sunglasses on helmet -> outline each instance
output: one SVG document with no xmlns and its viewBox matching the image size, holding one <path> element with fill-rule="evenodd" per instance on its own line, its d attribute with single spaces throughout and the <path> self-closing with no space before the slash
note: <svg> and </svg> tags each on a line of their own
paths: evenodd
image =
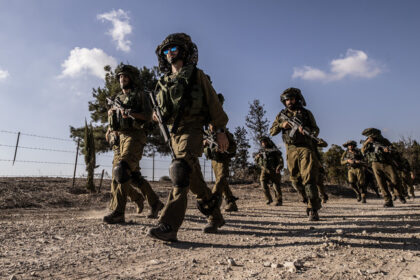
<svg viewBox="0 0 420 280">
<path fill-rule="evenodd" d="M 170 52 L 168 51 L 174 52 L 178 50 L 178 47 L 176 46 L 172 46 L 174 47 L 171 47 L 167 49 L 166 48 L 163 52 L 164 55 L 166 55 Z"/>
</svg>

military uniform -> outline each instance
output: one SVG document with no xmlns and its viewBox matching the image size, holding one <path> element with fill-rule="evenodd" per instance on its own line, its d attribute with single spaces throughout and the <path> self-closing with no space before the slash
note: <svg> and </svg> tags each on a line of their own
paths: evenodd
<svg viewBox="0 0 420 280">
<path fill-rule="evenodd" d="M 284 165 L 281 151 L 276 147 L 272 141 L 268 139 L 263 141 L 269 141 L 269 143 L 266 147 L 262 147 L 258 154 L 256 155 L 255 160 L 257 164 L 261 169 L 260 178 L 260 183 L 263 190 L 264 195 L 266 199 L 266 203 L 269 204 L 273 201 L 270 191 L 269 186 L 270 181 L 273 185 L 275 197 L 275 206 L 281 206 L 282 204 L 281 178 L 281 174 L 276 172 L 277 170 L 281 170 Z"/>
<path fill-rule="evenodd" d="M 141 213 L 144 207 L 144 199 L 143 195 L 139 192 L 139 190 L 131 185 L 127 187 L 127 194 L 131 201 L 133 201 L 137 206 L 137 213 Z M 115 168 L 119 161 L 120 154 L 119 143 L 119 137 L 115 136 L 115 132 L 111 132 L 112 136 L 110 136 L 118 141 L 117 143 L 113 142 L 112 143 L 112 149 L 114 153 L 113 160 L 113 168 Z M 112 194 L 111 201 L 109 207 L 112 211 L 116 209 L 117 207 L 117 202 L 114 198 L 116 195 L 116 191 L 118 186 L 118 182 L 115 179 L 113 175 L 112 174 L 111 185 L 111 196 Z"/>
<path fill-rule="evenodd" d="M 119 136 L 119 149 L 117 153 L 117 158 L 115 166 L 113 169 L 113 175 L 118 184 L 114 194 L 115 210 L 109 215 L 104 217 L 104 221 L 108 223 L 123 222 L 125 209 L 127 201 L 127 197 L 131 191 L 133 186 L 139 188 L 151 207 L 151 212 L 148 218 L 155 218 L 159 210 L 163 208 L 163 204 L 148 182 L 141 176 L 139 163 L 142 157 L 144 147 L 146 143 L 146 131 L 144 127 L 145 123 L 151 120 L 151 106 L 146 94 L 133 87 L 128 93 L 121 92 L 116 97 L 125 108 L 131 110 L 132 113 L 142 113 L 146 120 L 133 119 L 128 117 L 124 118 L 118 111 L 113 110 L 109 118 L 110 127 L 113 131 L 117 131 Z M 128 73 L 130 77 L 130 82 L 133 82 L 134 76 L 132 72 L 133 66 L 124 65 L 121 70 L 117 71 L 117 77 L 122 74 Z"/>
<path fill-rule="evenodd" d="M 388 139 L 384 138 L 381 134 L 380 130 L 373 128 L 367 128 L 361 134 L 373 140 L 363 142 L 362 152 L 371 164 L 375 177 L 385 201 L 384 207 L 393 207 L 391 191 L 394 190 L 402 203 L 406 202 L 401 189 L 401 182 L 396 170 L 394 163 L 394 159 L 390 151 L 386 152 L 385 149 L 391 149 L 391 144 Z"/>
<path fill-rule="evenodd" d="M 356 148 L 356 141 L 349 141 L 342 145 L 347 148 L 350 144 L 354 147 L 352 151 L 348 149 L 344 151 L 341 157 L 341 164 L 348 166 L 348 181 L 356 194 L 357 201 L 361 201 L 366 204 L 366 187 L 365 172 L 364 167 L 362 164 L 364 158 L 360 150 Z M 348 160 L 352 160 L 354 162 L 349 164 Z"/>
<path fill-rule="evenodd" d="M 202 174 L 198 159 L 203 154 L 203 126 L 210 121 L 217 133 L 226 127 L 228 119 L 208 78 L 204 72 L 196 67 L 198 56 L 197 47 L 186 33 L 176 33 L 170 35 L 155 49 L 159 60 L 159 66 L 164 75 L 158 82 L 156 90 L 156 98 L 163 118 L 170 130 L 171 143 L 176 159 L 171 163 L 170 172 L 173 188 L 169 195 L 167 203 L 160 216 L 158 226 L 149 230 L 148 236 L 162 240 L 171 241 L 177 241 L 177 233 L 183 221 L 187 207 L 187 196 L 190 189 L 196 195 L 198 209 L 208 217 L 208 224 L 203 231 L 207 233 L 215 233 L 225 222 L 220 211 L 220 199 L 212 194 L 211 190 L 207 187 Z M 182 68 L 176 73 L 172 73 L 171 65 L 166 59 L 164 52 L 166 48 L 170 48 L 175 45 L 179 49 L 178 55 L 183 62 Z"/>
<path fill-rule="evenodd" d="M 290 137 L 290 128 L 286 129 L 282 127 L 286 122 L 285 118 L 281 116 L 283 112 L 288 118 L 297 117 L 301 122 L 303 127 L 309 129 L 314 136 L 318 135 L 319 129 L 311 112 L 303 107 L 306 104 L 299 89 L 293 88 L 289 88 L 282 93 L 281 100 L 285 105 L 286 98 L 294 98 L 298 103 L 294 110 L 287 108 L 282 110 L 277 116 L 271 127 L 270 132 L 272 136 L 276 135 L 281 132 L 283 140 L 286 146 L 288 168 L 292 184 L 300 193 L 304 192 L 307 198 L 307 211 L 310 215 L 310 220 L 318 220 L 318 211 L 321 207 L 321 203 L 316 186 L 317 182 L 319 165 L 316 153 L 317 146 L 311 138 L 296 131 L 293 137 Z"/>
<path fill-rule="evenodd" d="M 402 185 L 402 187 L 404 195 L 408 197 L 410 194 L 413 199 L 415 196 L 414 192 L 413 179 L 412 177 L 413 173 L 411 167 L 408 160 L 401 155 L 399 161 L 399 169 L 398 171 L 401 179 Z"/>
<path fill-rule="evenodd" d="M 206 142 L 204 152 L 207 158 L 211 160 L 212 168 L 214 172 L 215 176 L 215 183 L 211 193 L 221 196 L 223 195 L 227 205 L 225 211 L 229 212 L 234 211 L 238 211 L 236 203 L 237 197 L 234 196 L 229 186 L 228 180 L 229 176 L 229 167 L 231 159 L 235 154 L 236 150 L 236 145 L 234 142 L 233 136 L 230 132 L 226 130 L 227 135 L 229 140 L 229 148 L 227 152 L 223 153 L 219 152 L 216 147 Z M 205 132 L 209 135 L 213 132 L 209 130 Z"/>
</svg>

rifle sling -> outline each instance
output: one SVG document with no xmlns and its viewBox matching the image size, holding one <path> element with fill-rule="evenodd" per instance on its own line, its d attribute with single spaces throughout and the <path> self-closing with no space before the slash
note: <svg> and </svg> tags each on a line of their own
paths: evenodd
<svg viewBox="0 0 420 280">
<path fill-rule="evenodd" d="M 180 101 L 180 106 L 178 111 L 175 116 L 173 124 L 171 131 L 171 133 L 176 134 L 182 117 L 184 113 L 185 107 L 187 102 L 186 98 L 191 99 L 191 94 L 193 85 L 196 83 L 197 79 L 197 67 L 194 67 L 194 68 L 190 77 L 187 85 L 186 86 L 183 94 Z"/>
</svg>

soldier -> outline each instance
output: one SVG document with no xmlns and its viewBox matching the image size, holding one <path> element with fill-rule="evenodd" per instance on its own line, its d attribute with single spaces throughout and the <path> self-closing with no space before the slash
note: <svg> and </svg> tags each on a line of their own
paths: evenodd
<svg viewBox="0 0 420 280">
<path fill-rule="evenodd" d="M 139 71 L 134 67 L 130 65 L 123 65 L 116 70 L 116 76 L 119 82 L 122 91 L 116 96 L 116 100 L 120 101 L 124 108 L 112 108 L 108 111 L 109 117 L 109 121 L 111 129 L 118 132 L 119 140 L 119 152 L 118 161 L 113 169 L 113 176 L 118 184 L 114 195 L 115 209 L 108 215 L 104 217 L 104 222 L 112 224 L 124 222 L 124 216 L 128 193 L 131 185 L 139 188 L 151 207 L 149 218 L 156 218 L 158 213 L 164 206 L 147 181 L 141 176 L 139 162 L 142 156 L 144 147 L 146 143 L 146 132 L 144 125 L 151 120 L 151 106 L 146 95 L 137 88 L 139 84 Z"/>
<path fill-rule="evenodd" d="M 118 132 L 113 131 L 109 128 L 106 134 L 106 140 L 110 145 L 114 153 L 113 160 L 113 170 L 119 162 L 120 151 L 119 150 L 119 139 Z M 143 211 L 144 207 L 144 198 L 142 194 L 135 188 L 131 184 L 127 189 L 127 194 L 130 199 L 135 203 L 137 207 L 136 211 L 139 215 Z M 119 186 L 112 173 L 111 186 L 111 196 L 112 194 L 111 201 L 109 207 L 110 210 L 113 211 L 116 209 L 116 205 L 117 203 L 115 199 L 114 200 L 116 189 Z"/>
<path fill-rule="evenodd" d="M 212 193 L 221 196 L 223 195 L 227 205 L 224 211 L 229 212 L 238 211 L 238 208 L 236 204 L 237 197 L 233 196 L 233 194 L 228 184 L 229 170 L 230 161 L 233 156 L 235 156 L 236 150 L 236 144 L 233 135 L 226 128 L 226 134 L 228 138 L 229 142 L 229 147 L 227 152 L 223 153 L 219 152 L 216 146 L 208 140 L 204 140 L 204 152 L 207 158 L 211 160 L 212 168 L 214 172 L 216 179 L 215 184 L 212 190 Z M 210 125 L 208 130 L 204 132 L 209 136 L 214 135 L 214 130 L 212 125 Z M 217 95 L 222 107 L 225 99 L 223 95 L 220 93 Z"/>
<path fill-rule="evenodd" d="M 347 150 L 342 153 L 341 160 L 341 164 L 347 166 L 348 170 L 348 181 L 356 194 L 356 198 L 358 202 L 366 203 L 366 189 L 365 172 L 363 164 L 363 160 L 364 158 L 361 152 L 357 147 L 357 142 L 350 140 L 343 144 L 343 145 Z"/>
<path fill-rule="evenodd" d="M 302 195 L 305 194 L 307 198 L 307 212 L 310 221 L 319 221 L 318 211 L 321 207 L 321 203 L 316 185 L 318 177 L 318 171 L 319 165 L 316 153 L 317 145 L 311 136 L 317 136 L 320 131 L 311 112 L 303 107 L 307 105 L 301 93 L 298 88 L 287 88 L 281 95 L 281 101 L 287 109 L 283 109 L 277 116 L 270 130 L 270 134 L 273 136 L 281 132 L 283 140 L 286 146 L 287 156 L 287 162 L 291 180 L 293 187 L 299 191 Z M 302 124 L 296 129 L 286 120 L 286 116 L 289 119 L 294 118 Z M 310 135 L 304 132 L 308 131 Z"/>
<path fill-rule="evenodd" d="M 404 196 L 408 197 L 411 195 L 414 200 L 415 197 L 413 183 L 414 177 L 415 179 L 414 173 L 411 168 L 409 161 L 400 154 L 399 153 L 398 160 L 398 172 L 401 180 L 402 186 L 402 190 L 404 194 Z"/>
<path fill-rule="evenodd" d="M 275 201 L 275 206 L 282 206 L 281 176 L 281 171 L 284 166 L 282 155 L 281 151 L 280 151 L 269 137 L 263 136 L 260 140 L 261 146 L 261 150 L 256 154 L 255 159 L 257 165 L 261 168 L 260 181 L 261 186 L 266 200 L 267 205 L 273 202 L 272 197 L 268 185 L 271 181 L 274 187 Z"/>
<path fill-rule="evenodd" d="M 169 195 L 167 203 L 160 216 L 158 226 L 149 230 L 148 236 L 165 241 L 177 241 L 177 233 L 184 219 L 187 206 L 187 195 L 190 189 L 197 197 L 197 207 L 208 218 L 208 222 L 203 231 L 207 233 L 216 233 L 218 229 L 226 223 L 220 211 L 220 197 L 213 194 L 204 181 L 198 159 L 203 154 L 203 126 L 209 122 L 213 127 L 220 152 L 225 152 L 228 147 L 228 141 L 225 130 L 228 119 L 208 78 L 204 72 L 196 67 L 198 60 L 198 52 L 197 47 L 191 40 L 190 36 L 184 33 L 171 34 L 157 47 L 156 52 L 159 62 L 159 68 L 165 75 L 158 81 L 156 98 L 163 118 L 170 128 L 171 143 L 175 156 L 170 166 L 170 174 L 173 185 L 173 189 Z M 154 120 L 158 121 L 156 114 L 153 115 Z"/>
<path fill-rule="evenodd" d="M 401 202 L 406 204 L 406 201 L 402 193 L 400 179 L 393 164 L 394 160 L 392 153 L 392 145 L 389 140 L 383 137 L 380 130 L 375 128 L 367 128 L 361 133 L 368 138 L 363 142 L 362 152 L 371 164 L 376 180 L 383 195 L 385 202 L 384 207 L 394 207 L 391 195 L 392 190 L 394 189 Z"/>
</svg>

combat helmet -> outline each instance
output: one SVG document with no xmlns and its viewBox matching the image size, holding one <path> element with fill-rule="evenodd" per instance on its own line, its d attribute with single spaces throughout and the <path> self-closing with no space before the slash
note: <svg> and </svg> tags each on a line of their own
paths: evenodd
<svg viewBox="0 0 420 280">
<path fill-rule="evenodd" d="M 281 102 L 286 106 L 286 100 L 290 99 L 291 98 L 295 98 L 296 101 L 302 106 L 306 106 L 306 102 L 302 94 L 300 89 L 291 87 L 283 91 L 283 92 L 280 97 Z"/>
<path fill-rule="evenodd" d="M 217 96 L 219 100 L 219 101 L 221 104 L 222 106 L 224 103 L 225 99 L 222 93 L 218 93 Z"/>
<path fill-rule="evenodd" d="M 367 137 L 373 137 L 381 135 L 381 131 L 379 129 L 373 128 L 368 128 L 364 130 L 363 129 L 362 135 L 363 135 Z"/>
<path fill-rule="evenodd" d="M 259 139 L 260 143 L 265 142 L 267 143 L 267 147 L 273 147 L 275 146 L 274 142 L 269 138 L 271 137 L 265 136 L 261 136 Z"/>
<path fill-rule="evenodd" d="M 140 71 L 135 67 L 131 65 L 127 64 L 120 64 L 115 70 L 115 75 L 117 80 L 119 80 L 120 75 L 122 75 L 123 74 L 128 76 L 130 80 L 131 86 L 133 88 L 141 87 L 140 86 L 141 82 L 140 81 Z"/>
<path fill-rule="evenodd" d="M 357 147 L 357 145 L 356 141 L 352 140 L 350 140 L 346 142 L 341 146 L 345 147 L 352 146 Z"/>
<path fill-rule="evenodd" d="M 195 43 L 193 43 L 190 36 L 184 33 L 174 33 L 167 36 L 160 45 L 157 46 L 155 52 L 158 58 L 159 66 L 159 70 L 164 73 L 167 73 L 171 71 L 171 64 L 167 61 L 166 57 L 163 53 L 164 50 L 171 46 L 177 46 L 180 48 L 179 53 L 177 57 L 178 59 L 182 59 L 185 65 L 196 65 L 198 61 L 198 49 Z"/>
</svg>

